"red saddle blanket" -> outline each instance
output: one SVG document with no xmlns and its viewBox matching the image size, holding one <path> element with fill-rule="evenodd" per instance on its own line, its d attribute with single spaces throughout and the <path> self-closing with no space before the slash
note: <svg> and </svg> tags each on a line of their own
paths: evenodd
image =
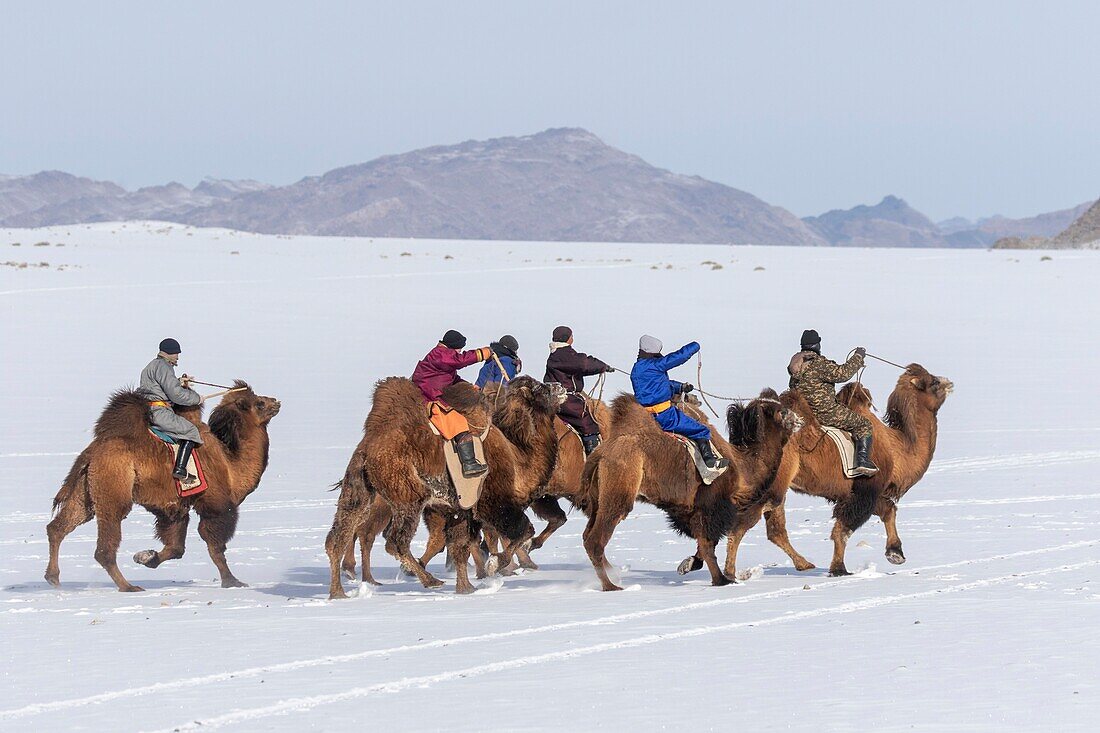
<svg viewBox="0 0 1100 733">
<path fill-rule="evenodd" d="M 199 454 L 201 449 L 197 446 L 193 449 L 189 459 L 187 469 L 190 475 L 197 477 L 195 481 L 185 483 L 177 478 L 175 482 L 178 496 L 187 497 L 202 493 L 207 489 L 207 485 Z M 168 449 L 170 466 L 174 464 L 180 446 L 173 440 L 167 439 L 153 430 L 149 432 Z"/>
</svg>

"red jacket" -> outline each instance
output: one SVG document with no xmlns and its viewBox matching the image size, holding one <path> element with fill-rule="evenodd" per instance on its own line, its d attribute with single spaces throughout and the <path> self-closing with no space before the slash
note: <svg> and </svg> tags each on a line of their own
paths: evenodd
<svg viewBox="0 0 1100 733">
<path fill-rule="evenodd" d="M 439 400 L 443 389 L 453 384 L 464 381 L 457 374 L 458 370 L 490 358 L 490 349 L 486 347 L 465 351 L 458 351 L 440 343 L 427 354 L 417 365 L 411 378 L 429 402 Z"/>
</svg>

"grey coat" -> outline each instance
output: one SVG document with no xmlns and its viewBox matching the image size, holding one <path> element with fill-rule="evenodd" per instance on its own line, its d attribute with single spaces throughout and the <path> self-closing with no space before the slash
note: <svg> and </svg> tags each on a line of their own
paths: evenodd
<svg viewBox="0 0 1100 733">
<path fill-rule="evenodd" d="M 181 385 L 172 365 L 159 355 L 143 369 L 140 376 L 139 389 L 151 401 L 162 401 L 185 406 L 199 405 L 202 401 L 201 396 L 195 391 Z M 154 425 L 178 440 L 189 440 L 198 444 L 202 442 L 197 426 L 175 413 L 172 409 L 161 407 L 151 407 L 151 420 Z"/>
</svg>

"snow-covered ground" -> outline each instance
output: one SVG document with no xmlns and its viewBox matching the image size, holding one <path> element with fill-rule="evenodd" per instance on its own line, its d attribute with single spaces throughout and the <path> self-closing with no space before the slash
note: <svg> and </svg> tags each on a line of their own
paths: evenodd
<svg viewBox="0 0 1100 733">
<path fill-rule="evenodd" d="M 0 231 L 0 260 L 49 267 L 0 267 L 0 498 L 0 730 L 256 730 L 653 728 L 842 730 L 1093 729 L 1100 707 L 1100 397 L 1096 379 L 1100 363 L 1100 253 L 801 249 L 704 246 L 449 242 L 264 236 L 155 224 L 134 223 Z M 347 601 L 328 602 L 324 541 L 336 498 L 327 488 L 341 476 L 380 377 L 407 373 L 447 328 L 460 328 L 476 346 L 509 332 L 518 337 L 527 371 L 540 376 L 551 329 L 572 324 L 579 348 L 628 368 L 640 333 L 651 332 L 672 348 L 695 338 L 703 344 L 703 385 L 712 392 L 744 395 L 785 384 L 785 367 L 804 327 L 823 332 L 825 352 L 835 357 L 858 345 L 901 363 L 916 361 L 957 384 L 940 415 L 940 444 L 929 474 L 902 502 L 898 521 L 909 563 L 898 568 L 885 562 L 883 526 L 873 518 L 848 545 L 852 578 L 830 579 L 823 569 L 798 574 L 758 527 L 746 539 L 739 560 L 756 577 L 742 584 L 713 589 L 702 572 L 682 579 L 674 568 L 693 549 L 651 508 L 640 507 L 618 530 L 608 550 L 632 593 L 601 594 L 580 542 L 579 512 L 535 557 L 543 568 L 456 598 L 452 586 L 430 591 L 398 575 L 394 561 L 378 548 L 374 561 L 387 585 Z M 187 557 L 152 570 L 131 563 L 132 553 L 153 546 L 150 515 L 137 508 L 125 524 L 120 563 L 145 594 L 120 594 L 93 558 L 94 522 L 77 529 L 62 546 L 60 591 L 43 582 L 50 501 L 111 391 L 133 381 L 165 335 L 183 343 L 181 370 L 216 383 L 240 377 L 284 404 L 271 426 L 271 464 L 259 488 L 246 502 L 227 559 L 250 588 L 224 590 L 193 527 Z M 821 567 L 829 565 L 830 508 L 821 500 L 791 495 L 788 516 L 795 547 Z M 898 373 L 876 362 L 863 375 L 881 408 Z M 612 375 L 609 388 L 627 389 L 623 375 Z M 695 382 L 694 361 L 680 377 Z"/>
</svg>

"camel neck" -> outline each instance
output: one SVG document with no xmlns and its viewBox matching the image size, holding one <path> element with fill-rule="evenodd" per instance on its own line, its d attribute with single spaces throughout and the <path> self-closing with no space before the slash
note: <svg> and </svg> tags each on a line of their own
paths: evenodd
<svg viewBox="0 0 1100 733">
<path fill-rule="evenodd" d="M 233 496 L 235 503 L 239 504 L 257 487 L 267 465 L 269 456 L 269 439 L 265 428 L 254 426 L 242 435 L 236 456 L 229 461 L 230 477 L 230 491 Z"/>
</svg>

